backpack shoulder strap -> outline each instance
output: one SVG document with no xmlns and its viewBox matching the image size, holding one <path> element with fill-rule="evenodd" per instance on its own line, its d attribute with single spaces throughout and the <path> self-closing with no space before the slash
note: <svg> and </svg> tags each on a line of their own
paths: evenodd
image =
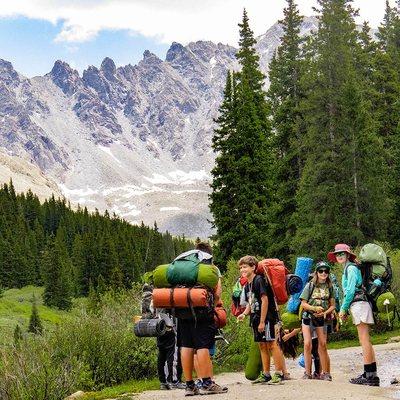
<svg viewBox="0 0 400 400">
<path fill-rule="evenodd" d="M 312 296 L 313 292 L 315 288 L 315 286 L 313 282 L 312 281 L 312 280 L 308 282 L 309 286 L 309 295 L 307 300 L 307 304 L 308 303 Z"/>
</svg>

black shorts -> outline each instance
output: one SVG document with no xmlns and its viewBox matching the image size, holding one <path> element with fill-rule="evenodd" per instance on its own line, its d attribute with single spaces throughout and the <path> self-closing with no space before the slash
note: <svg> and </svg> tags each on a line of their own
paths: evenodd
<svg viewBox="0 0 400 400">
<path fill-rule="evenodd" d="M 317 328 L 326 326 L 325 325 L 325 319 L 323 318 L 303 318 L 302 321 L 303 325 L 310 326 L 312 322 L 312 327 Z"/>
<path fill-rule="evenodd" d="M 215 343 L 215 339 L 216 329 L 214 319 L 201 319 L 196 321 L 191 319 L 178 319 L 178 329 L 179 343 L 180 347 L 191 348 L 196 350 L 201 349 L 209 349 L 213 347 Z"/>
<path fill-rule="evenodd" d="M 269 319 L 267 318 L 264 331 L 260 333 L 258 330 L 259 323 L 259 319 L 254 317 L 251 321 L 251 325 L 253 330 L 254 340 L 254 342 L 272 342 L 276 340 L 275 327 L 275 325 L 277 321 L 274 319 Z"/>
</svg>

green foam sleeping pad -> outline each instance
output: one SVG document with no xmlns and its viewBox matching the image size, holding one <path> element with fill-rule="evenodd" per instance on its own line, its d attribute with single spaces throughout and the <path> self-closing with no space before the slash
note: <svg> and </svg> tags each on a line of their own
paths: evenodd
<svg viewBox="0 0 400 400">
<path fill-rule="evenodd" d="M 245 375 L 246 379 L 250 380 L 254 380 L 258 378 L 259 375 L 262 370 L 262 364 L 260 351 L 258 343 L 254 342 L 252 342 L 249 352 L 248 358 L 246 364 L 245 371 Z"/>
<path fill-rule="evenodd" d="M 284 329 L 292 330 L 293 329 L 300 328 L 301 326 L 301 321 L 298 314 L 294 314 L 286 312 L 281 315 L 282 324 Z"/>
</svg>

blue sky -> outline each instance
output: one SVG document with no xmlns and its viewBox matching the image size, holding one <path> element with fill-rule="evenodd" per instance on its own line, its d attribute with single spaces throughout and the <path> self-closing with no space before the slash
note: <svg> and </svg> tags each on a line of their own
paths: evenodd
<svg viewBox="0 0 400 400">
<path fill-rule="evenodd" d="M 100 31 L 94 39 L 78 43 L 58 42 L 54 40 L 60 30 L 61 23 L 54 25 L 50 22 L 20 17 L 9 19 L 0 19 L 0 58 L 11 61 L 17 71 L 29 77 L 43 75 L 51 70 L 55 60 L 60 59 L 66 61 L 81 72 L 89 65 L 99 66 L 106 56 L 113 58 L 118 65 L 135 64 L 142 59 L 143 52 L 146 48 L 163 59 L 169 47 L 167 43 L 162 43 L 138 34 L 134 35 L 126 30 Z"/>
<path fill-rule="evenodd" d="M 3 0 L 0 9 L 0 57 L 12 62 L 17 71 L 29 77 L 43 75 L 51 70 L 55 60 L 62 59 L 81 72 L 90 65 L 99 66 L 104 57 L 111 57 L 117 65 L 136 64 L 142 57 L 144 51 L 149 50 L 163 59 L 172 41 L 176 41 L 186 45 L 189 41 L 206 40 L 225 43 L 236 46 L 238 38 L 237 24 L 241 19 L 243 8 L 247 9 L 250 19 L 251 26 L 256 35 L 264 34 L 267 29 L 283 16 L 282 11 L 286 4 L 286 0 L 11 0 Z M 357 22 L 368 20 L 372 27 L 377 27 L 384 16 L 385 0 L 354 0 L 354 6 L 360 9 L 360 17 Z M 301 14 L 308 16 L 313 14 L 312 7 L 317 5 L 317 0 L 297 0 Z M 391 4 L 395 5 L 395 0 L 390 0 Z"/>
</svg>

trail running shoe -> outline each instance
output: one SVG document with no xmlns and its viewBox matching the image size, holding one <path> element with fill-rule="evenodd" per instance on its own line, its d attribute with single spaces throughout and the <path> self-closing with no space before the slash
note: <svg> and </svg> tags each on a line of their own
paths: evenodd
<svg viewBox="0 0 400 400">
<path fill-rule="evenodd" d="M 258 378 L 251 383 L 254 384 L 261 384 L 269 382 L 272 378 L 270 374 L 266 375 L 262 372 L 261 372 Z"/>
<path fill-rule="evenodd" d="M 320 374 L 315 371 L 314 371 L 312 375 L 312 379 L 317 380 L 319 380 L 321 375 L 322 374 Z"/>
<path fill-rule="evenodd" d="M 332 381 L 332 377 L 331 374 L 330 374 L 326 372 L 321 374 L 320 375 L 319 379 L 322 380 L 328 381 Z"/>
<path fill-rule="evenodd" d="M 168 383 L 160 383 L 160 390 L 170 390 L 170 387 Z"/>
<path fill-rule="evenodd" d="M 353 384 L 363 385 L 370 386 L 380 386 L 380 378 L 377 376 L 370 378 L 366 378 L 363 373 L 362 375 L 359 376 L 355 378 L 350 379 L 349 382 Z"/>
<path fill-rule="evenodd" d="M 169 384 L 170 389 L 186 389 L 186 384 L 185 384 L 182 382 L 173 382 Z"/>
<path fill-rule="evenodd" d="M 302 377 L 302 379 L 307 380 L 312 379 L 312 375 L 308 374 L 305 372 L 304 373 Z"/>
<path fill-rule="evenodd" d="M 220 394 L 228 392 L 227 391 L 227 387 L 225 391 L 221 386 L 214 382 L 211 383 L 211 384 L 207 386 L 203 385 L 199 392 L 201 395 L 216 394 Z"/>
<path fill-rule="evenodd" d="M 193 385 L 194 386 L 186 386 L 185 391 L 185 396 L 194 396 L 199 394 L 199 388 L 197 386 Z"/>
<path fill-rule="evenodd" d="M 274 373 L 271 379 L 268 383 L 270 385 L 278 384 L 282 384 L 283 382 L 283 375 L 282 375 L 278 373 Z"/>
</svg>

